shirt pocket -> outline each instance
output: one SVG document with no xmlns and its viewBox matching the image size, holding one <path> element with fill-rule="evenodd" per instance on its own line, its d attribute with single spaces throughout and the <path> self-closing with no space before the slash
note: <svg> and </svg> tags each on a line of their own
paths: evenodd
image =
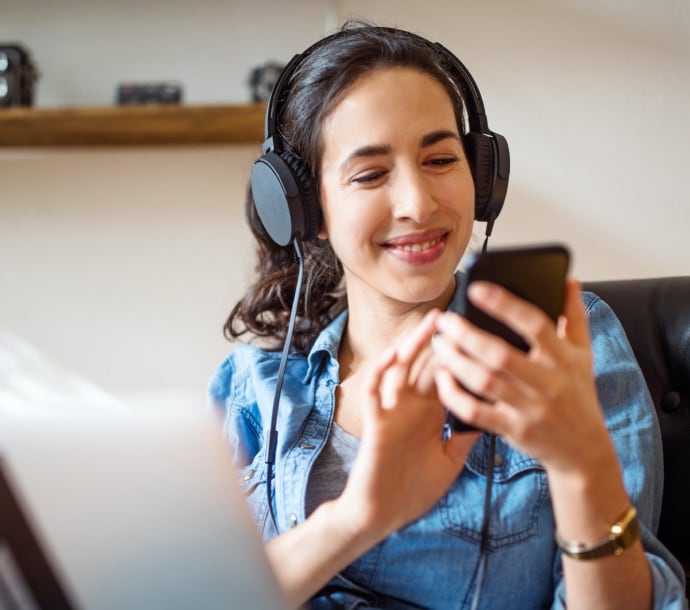
<svg viewBox="0 0 690 610">
<path fill-rule="evenodd" d="M 544 518 L 544 511 L 551 512 L 546 474 L 539 462 L 513 449 L 501 439 L 497 439 L 493 461 L 494 469 L 491 493 L 488 545 L 491 551 L 522 542 L 531 537 L 538 535 L 540 519 Z M 440 516 L 445 532 L 473 543 L 480 543 L 489 462 L 488 455 L 488 443 L 485 437 L 482 442 L 478 442 L 468 457 L 465 468 L 439 503 Z"/>
</svg>

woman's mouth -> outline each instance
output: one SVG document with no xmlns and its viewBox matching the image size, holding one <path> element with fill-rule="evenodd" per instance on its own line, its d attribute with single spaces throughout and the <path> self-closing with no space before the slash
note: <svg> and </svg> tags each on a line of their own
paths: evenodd
<svg viewBox="0 0 690 610">
<path fill-rule="evenodd" d="M 441 241 L 440 237 L 434 239 L 426 241 L 422 243 L 402 244 L 399 248 L 406 252 L 420 252 L 431 248 Z"/>
<path fill-rule="evenodd" d="M 411 265 L 423 265 L 432 263 L 439 259 L 444 252 L 448 233 L 444 232 L 437 232 L 433 235 L 407 236 L 387 242 L 384 246 L 387 252 L 399 260 Z"/>
</svg>

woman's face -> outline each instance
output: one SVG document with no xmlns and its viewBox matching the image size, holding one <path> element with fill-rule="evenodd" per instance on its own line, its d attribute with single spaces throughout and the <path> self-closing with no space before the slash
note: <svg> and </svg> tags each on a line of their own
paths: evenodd
<svg viewBox="0 0 690 610">
<path fill-rule="evenodd" d="M 358 79 L 326 117 L 322 127 L 323 151 L 320 186 L 324 225 L 320 236 L 328 239 L 344 267 L 350 304 L 359 302 L 373 307 L 381 302 L 395 303 L 406 309 L 422 304 L 433 306 L 445 305 L 454 287 L 452 276 L 469 241 L 474 217 L 474 186 L 469 165 L 463 150 L 451 100 L 441 84 L 424 72 L 409 68 L 396 67 L 376 70 Z"/>
</svg>

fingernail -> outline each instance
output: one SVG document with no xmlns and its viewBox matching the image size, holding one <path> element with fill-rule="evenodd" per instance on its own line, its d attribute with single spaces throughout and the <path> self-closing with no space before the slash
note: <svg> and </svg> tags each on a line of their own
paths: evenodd
<svg viewBox="0 0 690 610">
<path fill-rule="evenodd" d="M 474 282 L 469 285 L 468 290 L 468 294 L 471 299 L 480 298 L 488 298 L 497 292 L 495 288 L 492 284 L 485 282 Z"/>
<path fill-rule="evenodd" d="M 457 313 L 451 312 L 445 312 L 440 315 L 436 321 L 436 326 L 440 334 L 452 328 L 452 324 L 458 315 Z"/>
</svg>

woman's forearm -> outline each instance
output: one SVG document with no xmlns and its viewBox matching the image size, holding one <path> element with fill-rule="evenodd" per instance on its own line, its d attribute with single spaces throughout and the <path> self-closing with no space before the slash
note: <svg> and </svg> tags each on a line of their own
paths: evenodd
<svg viewBox="0 0 690 610">
<path fill-rule="evenodd" d="M 625 489 L 613 446 L 604 451 L 609 455 L 586 473 L 549 473 L 549 480 L 557 530 L 562 540 L 582 542 L 587 545 L 594 545 L 606 537 L 615 521 L 632 506 Z M 576 559 L 563 555 L 563 563 L 567 603 L 568 609 L 604 609 L 623 608 L 627 610 L 650 610 L 653 598 L 651 571 L 640 540 L 620 554 L 592 559 Z"/>
<path fill-rule="evenodd" d="M 363 528 L 358 528 L 355 523 L 347 521 L 347 507 L 342 506 L 342 501 L 337 499 L 320 505 L 306 521 L 268 542 L 265 548 L 280 587 L 291 605 L 298 606 L 304 603 L 324 586 L 330 579 L 383 538 L 386 534 L 375 535 Z"/>
</svg>

